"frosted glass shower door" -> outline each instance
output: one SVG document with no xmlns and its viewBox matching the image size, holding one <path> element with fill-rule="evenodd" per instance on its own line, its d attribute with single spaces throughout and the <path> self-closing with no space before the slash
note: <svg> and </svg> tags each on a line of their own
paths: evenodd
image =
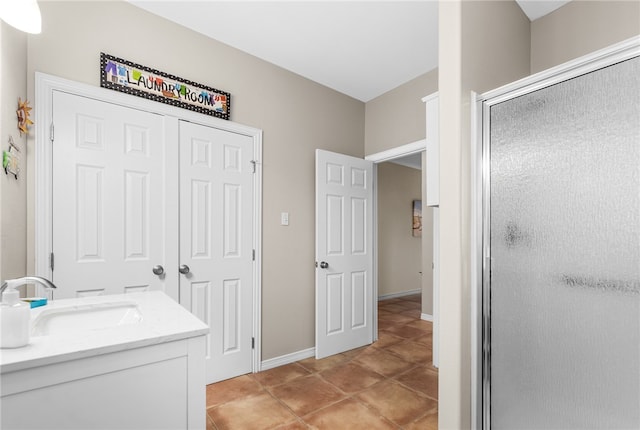
<svg viewBox="0 0 640 430">
<path fill-rule="evenodd" d="M 490 106 L 490 236 L 490 254 L 492 261 L 490 280 L 490 423 L 492 429 L 640 429 L 640 58 L 632 59 Z"/>
</svg>

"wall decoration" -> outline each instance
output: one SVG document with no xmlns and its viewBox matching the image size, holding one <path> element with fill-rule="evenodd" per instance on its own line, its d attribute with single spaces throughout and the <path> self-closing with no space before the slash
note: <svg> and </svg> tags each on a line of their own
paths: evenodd
<svg viewBox="0 0 640 430">
<path fill-rule="evenodd" d="M 422 237 L 422 204 L 421 200 L 414 200 L 413 202 L 412 233 L 413 237 Z"/>
<path fill-rule="evenodd" d="M 6 174 L 9 175 L 10 174 L 14 175 L 15 179 L 18 180 L 18 175 L 20 171 L 20 150 L 14 141 L 12 136 L 10 135 L 8 140 L 9 146 L 8 150 L 3 152 L 2 161 L 2 165 Z"/>
<path fill-rule="evenodd" d="M 101 52 L 100 71 L 102 87 L 130 94 L 228 120 L 230 115 L 230 109 L 231 97 L 229 93 L 168 74 L 163 72 L 103 53 Z"/>
<path fill-rule="evenodd" d="M 20 132 L 20 137 L 24 133 L 25 135 L 28 134 L 28 126 L 35 124 L 29 119 L 30 113 L 32 109 L 29 105 L 28 99 L 23 102 L 21 100 L 19 97 L 18 108 L 16 112 L 18 121 L 18 128 Z"/>
</svg>

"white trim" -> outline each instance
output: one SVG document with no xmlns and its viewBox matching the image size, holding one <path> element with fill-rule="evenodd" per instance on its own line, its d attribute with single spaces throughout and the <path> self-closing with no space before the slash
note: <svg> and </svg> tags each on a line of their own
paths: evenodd
<svg viewBox="0 0 640 430">
<path fill-rule="evenodd" d="M 439 292 L 440 288 L 440 220 L 439 207 L 433 207 L 433 293 L 432 295 L 433 299 L 432 310 L 434 319 L 433 330 L 433 340 L 432 344 L 433 354 L 432 353 L 433 367 L 439 368 L 440 335 L 440 296 Z"/>
<path fill-rule="evenodd" d="M 278 367 L 308 358 L 315 357 L 315 348 L 313 347 L 307 349 L 287 354 L 281 356 L 266 360 L 262 361 L 261 366 L 261 370 L 263 371 Z"/>
<path fill-rule="evenodd" d="M 426 139 L 422 139 L 417 141 L 387 150 L 366 156 L 365 160 L 371 161 L 375 163 L 380 163 L 393 160 L 402 157 L 422 152 L 426 150 Z"/>
<path fill-rule="evenodd" d="M 373 262 L 372 277 L 373 288 L 372 295 L 372 300 L 373 334 L 372 339 L 374 343 L 379 339 L 378 332 L 378 307 L 376 301 L 379 289 L 378 286 L 378 229 L 378 200 L 377 196 L 378 182 L 378 166 L 375 162 L 373 165 L 373 204 L 372 208 L 373 212 L 372 228 L 373 228 L 372 246 L 373 254 L 372 258 Z"/>
<path fill-rule="evenodd" d="M 439 202 L 440 192 L 439 188 L 440 178 L 440 163 L 439 156 L 440 152 L 439 125 L 439 99 L 436 92 L 436 94 L 424 98 L 426 114 L 426 143 L 425 172 L 426 188 L 425 192 L 426 196 L 423 206 L 434 207 L 439 206 Z"/>
<path fill-rule="evenodd" d="M 470 218 L 471 222 L 470 231 L 470 244 L 472 255 L 470 263 L 471 279 L 471 285 L 477 285 L 482 279 L 482 264 L 474 255 L 482 255 L 482 147 L 482 118 L 481 111 L 477 112 L 476 107 L 471 108 L 471 137 L 470 146 L 471 162 L 470 191 L 471 197 Z M 471 409 L 472 417 L 477 417 L 471 423 L 471 429 L 482 429 L 482 421 L 478 419 L 481 415 L 482 399 L 479 389 L 482 385 L 482 357 L 481 353 L 482 339 L 482 299 L 478 288 L 471 288 Z M 477 94 L 472 90 L 470 100 L 477 100 Z M 477 101 L 476 105 L 481 107 L 481 103 Z"/>
<path fill-rule="evenodd" d="M 437 91 L 433 93 L 422 98 L 422 102 L 426 103 L 427 102 L 438 98 L 438 94 L 439 94 Z"/>
<path fill-rule="evenodd" d="M 421 313 L 421 320 L 423 320 L 433 322 L 434 320 L 434 319 L 433 315 L 428 314 L 424 313 Z"/>
<path fill-rule="evenodd" d="M 557 66 L 487 92 L 479 96 L 479 100 L 484 101 L 491 100 L 491 105 L 529 93 L 559 82 L 600 69 L 609 65 L 640 55 L 640 36 L 635 36 L 626 40 Z"/>
<path fill-rule="evenodd" d="M 415 290 L 411 290 L 397 293 L 393 293 L 380 296 L 378 296 L 378 301 L 382 301 L 390 299 L 402 297 L 412 295 L 419 294 L 421 293 L 421 289 L 413 289 Z"/>
<path fill-rule="evenodd" d="M 35 170 L 34 176 L 35 182 L 35 200 L 34 204 L 35 216 L 35 256 L 35 274 L 52 280 L 52 273 L 49 266 L 48 252 L 52 249 L 52 228 L 51 224 L 52 202 L 51 198 L 52 192 L 51 146 L 49 142 L 52 119 L 52 85 L 36 72 L 35 87 L 35 127 L 36 131 L 35 146 L 35 160 L 34 164 Z"/>
<path fill-rule="evenodd" d="M 255 340 L 252 363 L 254 373 L 260 370 L 261 345 L 262 238 L 262 130 L 225 120 L 114 91 L 73 81 L 39 72 L 35 72 L 35 111 L 36 117 L 35 160 L 35 271 L 37 275 L 51 279 L 52 275 L 49 265 L 49 255 L 52 249 L 52 153 L 50 141 L 50 128 L 53 116 L 53 92 L 58 91 L 112 103 L 122 106 L 175 118 L 251 137 L 253 141 L 256 170 L 254 177 L 254 247 L 256 255 L 253 271 L 253 313 L 254 317 L 253 336 Z"/>
<path fill-rule="evenodd" d="M 262 183 L 263 177 L 262 154 L 262 130 L 259 130 L 254 136 L 254 157 L 256 169 L 254 176 L 254 239 L 253 248 L 255 251 L 255 258 L 253 270 L 254 289 L 253 290 L 253 336 L 255 340 L 252 364 L 254 373 L 261 371 L 262 344 L 261 339 L 262 317 L 262 241 L 262 216 L 263 194 Z"/>
</svg>

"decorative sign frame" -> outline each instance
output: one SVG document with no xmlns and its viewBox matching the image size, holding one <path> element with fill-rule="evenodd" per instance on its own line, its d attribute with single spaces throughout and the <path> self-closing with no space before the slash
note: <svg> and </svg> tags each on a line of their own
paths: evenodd
<svg viewBox="0 0 640 430">
<path fill-rule="evenodd" d="M 101 87 L 130 94 L 228 120 L 230 115 L 231 99 L 230 93 L 184 79 L 107 54 L 100 53 L 100 77 Z"/>
</svg>

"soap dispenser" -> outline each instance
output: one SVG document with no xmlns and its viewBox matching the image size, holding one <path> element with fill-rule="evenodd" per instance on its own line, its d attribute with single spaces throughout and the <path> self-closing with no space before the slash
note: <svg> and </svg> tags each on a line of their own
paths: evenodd
<svg viewBox="0 0 640 430">
<path fill-rule="evenodd" d="M 2 303 L 0 303 L 0 348 L 17 348 L 27 345 L 29 341 L 30 311 L 30 306 L 20 301 L 19 296 L 19 291 L 12 288 L 7 288 L 2 295 Z"/>
</svg>

